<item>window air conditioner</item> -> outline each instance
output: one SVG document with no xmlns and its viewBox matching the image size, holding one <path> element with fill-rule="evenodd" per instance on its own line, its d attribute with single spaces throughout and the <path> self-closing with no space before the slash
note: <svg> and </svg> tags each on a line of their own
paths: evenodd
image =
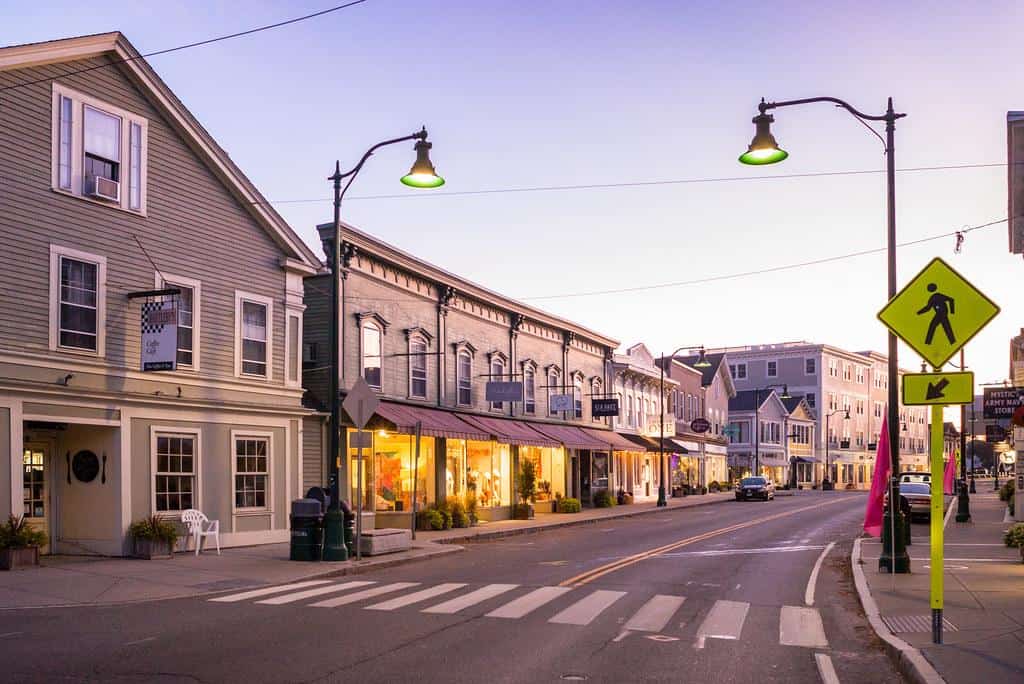
<svg viewBox="0 0 1024 684">
<path fill-rule="evenodd" d="M 86 194 L 90 196 L 114 202 L 120 202 L 120 183 L 116 181 L 99 176 L 86 176 Z"/>
</svg>

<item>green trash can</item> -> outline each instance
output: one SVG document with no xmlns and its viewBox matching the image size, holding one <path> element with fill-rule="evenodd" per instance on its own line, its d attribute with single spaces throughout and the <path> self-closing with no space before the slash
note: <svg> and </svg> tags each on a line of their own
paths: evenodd
<svg viewBox="0 0 1024 684">
<path fill-rule="evenodd" d="M 314 499 L 297 499 L 292 501 L 290 521 L 290 560 L 297 561 L 320 561 L 322 556 L 323 516 L 321 503 Z"/>
</svg>

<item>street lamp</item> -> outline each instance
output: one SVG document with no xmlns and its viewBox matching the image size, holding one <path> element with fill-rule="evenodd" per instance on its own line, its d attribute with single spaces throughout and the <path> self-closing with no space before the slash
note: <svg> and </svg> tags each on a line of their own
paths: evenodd
<svg viewBox="0 0 1024 684">
<path fill-rule="evenodd" d="M 759 433 L 759 420 L 760 392 L 766 390 L 770 391 L 774 388 L 783 387 L 783 393 L 779 398 L 786 399 L 792 398 L 788 391 L 788 384 L 770 384 L 753 390 L 755 394 L 754 411 L 754 432 L 755 442 L 754 465 L 753 476 L 759 476 L 759 448 L 760 444 Z"/>
<path fill-rule="evenodd" d="M 665 376 L 666 357 L 673 358 L 681 351 L 699 348 L 698 360 L 694 363 L 692 367 L 701 369 L 710 367 L 711 363 L 707 361 L 704 345 L 688 345 L 679 347 L 669 355 L 662 354 L 659 362 L 660 374 L 659 419 L 659 482 L 657 506 L 662 507 L 667 506 L 665 481 L 666 477 L 665 468 L 664 443 L 664 426 L 665 412 L 664 408 L 665 392 L 664 382 Z"/>
<path fill-rule="evenodd" d="M 389 145 L 415 140 L 416 161 L 407 175 L 400 179 L 407 186 L 427 188 L 443 185 L 444 179 L 437 175 L 429 158 L 430 144 L 427 140 L 427 132 L 424 126 L 419 132 L 398 138 L 383 141 L 371 147 L 351 170 L 342 173 L 338 161 L 334 173 L 327 179 L 333 182 L 334 195 L 333 214 L 334 232 L 330 255 L 331 283 L 331 319 L 330 332 L 331 352 L 329 389 L 330 393 L 331 424 L 330 437 L 330 472 L 333 489 L 330 508 L 325 517 L 324 561 L 347 560 L 347 552 L 344 544 L 343 527 L 343 517 L 340 506 L 341 487 L 339 473 L 341 456 L 340 433 L 340 364 L 341 310 L 340 283 L 341 241 L 342 233 L 340 212 L 341 202 L 344 195 L 365 163 L 376 150 Z M 345 178 L 349 178 L 343 189 L 341 182 Z"/>
<path fill-rule="evenodd" d="M 759 115 L 753 119 L 756 127 L 755 136 L 746 153 L 740 156 L 739 161 L 746 164 L 769 164 L 783 161 L 789 155 L 780 148 L 770 132 L 770 125 L 774 119 L 766 112 L 777 108 L 821 102 L 828 102 L 845 109 L 863 123 L 870 121 L 884 121 L 886 125 L 885 149 L 887 165 L 887 236 L 888 300 L 897 294 L 896 271 L 895 189 L 894 132 L 896 121 L 907 114 L 894 112 L 891 96 L 888 100 L 886 112 L 882 115 L 864 114 L 842 100 L 832 97 L 815 97 L 788 101 L 766 103 L 763 98 L 758 107 Z M 898 425 L 898 375 L 897 338 L 890 329 L 888 336 L 888 425 Z M 910 573 L 910 561 L 902 537 L 898 536 L 888 545 L 884 545 L 879 560 L 879 569 L 890 569 L 895 573 Z M 890 501 L 897 501 L 899 464 L 898 433 L 892 428 L 889 435 L 890 452 L 892 456 L 892 476 L 889 482 Z M 902 525 L 902 515 L 896 506 L 887 515 L 896 519 L 883 521 L 886 526 L 894 528 Z M 870 125 L 869 130 L 881 139 Z"/>
<path fill-rule="evenodd" d="M 829 466 L 829 448 L 831 437 L 829 429 L 830 418 L 836 414 L 845 411 L 844 420 L 850 420 L 849 408 L 844 409 L 837 409 L 825 415 L 826 430 L 825 431 L 826 442 L 825 451 L 825 465 L 822 483 L 822 491 L 830 490 L 834 490 L 834 484 L 829 477 L 830 473 Z"/>
</svg>

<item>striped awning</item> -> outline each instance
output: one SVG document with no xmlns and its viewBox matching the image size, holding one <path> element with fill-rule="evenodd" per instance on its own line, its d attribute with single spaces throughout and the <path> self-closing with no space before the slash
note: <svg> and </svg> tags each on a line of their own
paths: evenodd
<svg viewBox="0 0 1024 684">
<path fill-rule="evenodd" d="M 547 447 L 560 447 L 562 443 L 530 427 L 529 422 L 459 413 L 458 418 L 476 428 L 487 432 L 498 442 L 516 445 Z"/>
<path fill-rule="evenodd" d="M 374 429 L 382 427 L 404 434 L 410 434 L 414 432 L 416 424 L 420 422 L 422 434 L 430 436 L 487 441 L 491 439 L 490 433 L 459 419 L 457 415 L 451 412 L 431 408 L 381 401 L 375 413 L 375 418 L 371 423 Z"/>
</svg>

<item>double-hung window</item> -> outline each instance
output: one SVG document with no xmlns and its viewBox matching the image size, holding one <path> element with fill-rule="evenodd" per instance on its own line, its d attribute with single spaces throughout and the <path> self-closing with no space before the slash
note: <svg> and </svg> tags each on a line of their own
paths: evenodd
<svg viewBox="0 0 1024 684">
<path fill-rule="evenodd" d="M 464 349 L 458 352 L 456 369 L 457 379 L 457 402 L 459 405 L 468 406 L 472 404 L 472 354 L 467 350 Z"/>
<path fill-rule="evenodd" d="M 156 432 L 154 436 L 154 509 L 156 513 L 177 512 L 199 507 L 196 499 L 197 447 L 198 433 L 186 434 Z"/>
<path fill-rule="evenodd" d="M 532 367 L 525 367 L 523 376 L 524 378 L 524 414 L 533 415 L 536 410 L 536 387 L 535 372 Z"/>
<path fill-rule="evenodd" d="M 378 390 L 382 389 L 382 330 L 374 321 L 363 321 L 361 330 L 362 358 L 362 376 L 371 388 Z"/>
<path fill-rule="evenodd" d="M 410 398 L 426 399 L 427 391 L 427 342 L 421 335 L 415 335 L 410 340 L 409 347 L 410 389 Z"/>
<path fill-rule="evenodd" d="M 559 373 L 553 370 L 548 373 L 547 379 L 549 411 L 549 415 L 553 416 L 557 416 L 559 412 L 552 405 L 552 400 L 553 396 L 560 393 L 559 388 L 561 383 Z"/>
<path fill-rule="evenodd" d="M 581 375 L 577 375 L 574 377 L 573 388 L 574 414 L 576 419 L 583 419 L 583 379 Z"/>
<path fill-rule="evenodd" d="M 50 245 L 50 348 L 90 353 L 103 357 L 105 336 L 106 258 L 57 245 Z"/>
<path fill-rule="evenodd" d="M 491 359 L 490 376 L 489 381 L 494 382 L 504 382 L 506 377 L 504 361 L 499 357 L 495 357 Z M 503 410 L 504 402 L 491 402 L 490 406 L 492 410 L 498 411 Z"/>
<path fill-rule="evenodd" d="M 268 507 L 269 493 L 269 437 L 239 436 L 234 438 L 234 479 L 235 509 L 264 509 Z"/>
<path fill-rule="evenodd" d="M 271 379 L 272 340 L 270 327 L 273 320 L 272 299 L 258 295 L 236 292 L 237 339 L 236 358 L 236 373 L 241 376 Z"/>
<path fill-rule="evenodd" d="M 146 172 L 148 137 L 148 121 L 144 118 L 67 87 L 59 83 L 53 83 L 53 133 L 52 187 L 56 190 L 133 212 L 146 213 Z"/>
<path fill-rule="evenodd" d="M 777 361 L 767 361 L 767 376 L 772 378 L 777 377 L 777 373 L 778 367 Z"/>
<path fill-rule="evenodd" d="M 158 289 L 167 288 L 179 289 L 180 293 L 175 299 L 178 313 L 177 330 L 177 367 L 196 371 L 199 367 L 199 338 L 201 283 L 197 280 L 176 275 L 157 274 L 155 284 Z"/>
</svg>

